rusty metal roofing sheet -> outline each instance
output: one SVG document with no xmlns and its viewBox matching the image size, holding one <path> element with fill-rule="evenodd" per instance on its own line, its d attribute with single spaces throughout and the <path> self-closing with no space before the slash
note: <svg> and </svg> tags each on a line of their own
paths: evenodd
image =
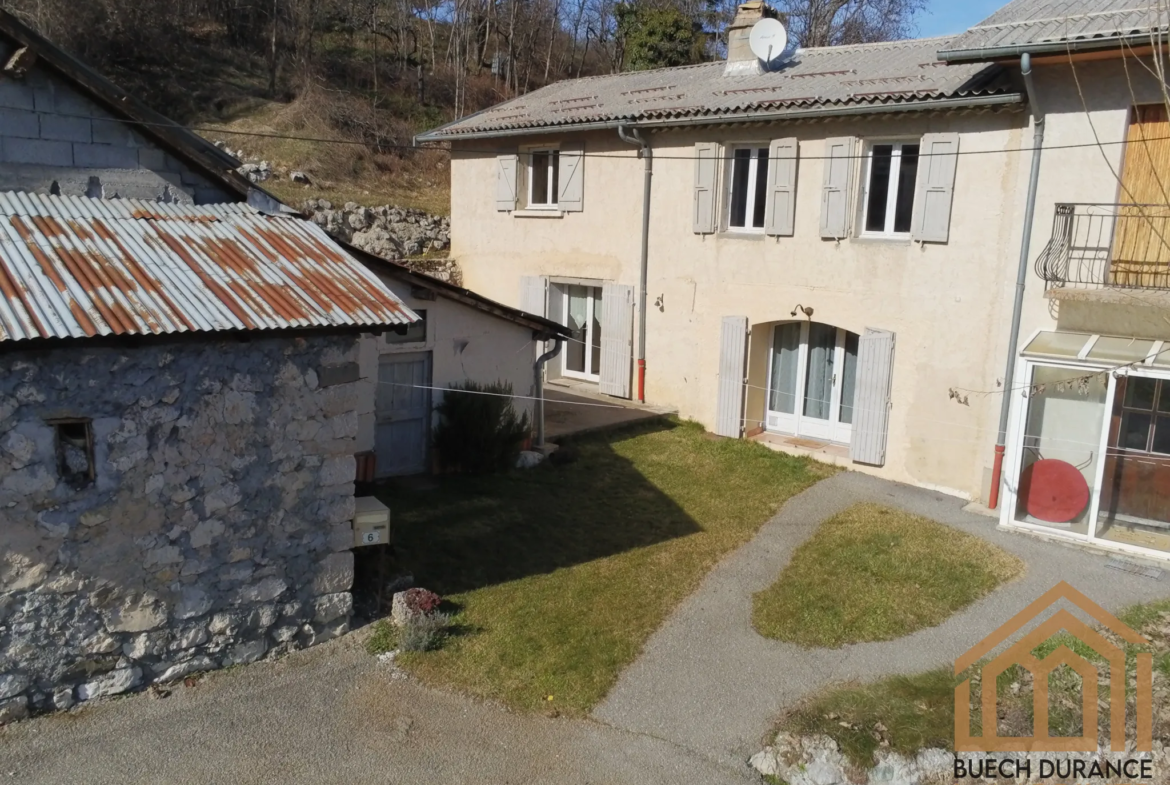
<svg viewBox="0 0 1170 785">
<path fill-rule="evenodd" d="M 244 204 L 196 206 L 117 199 L 104 200 L 0 192 L 0 342 L 26 339 L 154 334 L 205 331 L 404 324 L 419 318 L 371 272 L 340 248 L 319 226 L 296 217 L 266 215 Z"/>
<path fill-rule="evenodd" d="M 897 104 L 907 105 L 948 98 L 1011 94 L 998 66 L 984 63 L 950 66 L 937 62 L 937 51 L 949 42 L 949 37 L 797 50 L 791 61 L 775 71 L 756 75 L 724 76 L 724 62 L 583 78 L 558 82 L 421 135 L 422 140 L 439 140 L 496 132 L 501 135 L 526 129 L 553 128 L 609 122 L 678 121 L 679 126 L 694 118 L 723 118 L 745 121 L 760 113 L 778 114 L 818 107 L 846 107 Z"/>
<path fill-rule="evenodd" d="M 939 56 L 944 59 L 964 59 L 981 55 L 994 56 L 1012 50 L 1031 48 L 1037 51 L 1053 49 L 1061 50 L 1085 42 L 1102 44 L 1123 39 L 1154 35 L 1163 41 L 1170 24 L 1170 12 L 1165 3 L 1154 0 L 1014 0 L 940 49 Z"/>
</svg>

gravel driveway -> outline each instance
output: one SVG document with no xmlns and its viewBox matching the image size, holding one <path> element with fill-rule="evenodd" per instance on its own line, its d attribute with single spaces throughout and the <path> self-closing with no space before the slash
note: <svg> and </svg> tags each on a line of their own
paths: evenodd
<svg viewBox="0 0 1170 785">
<path fill-rule="evenodd" d="M 424 783 L 632 785 L 740 785 L 757 782 L 742 763 L 722 767 L 670 743 L 585 720 L 563 720 L 510 713 L 496 706 L 423 687 L 412 680 L 392 678 L 393 671 L 359 649 L 357 634 L 283 659 L 211 675 L 192 687 L 179 687 L 164 700 L 142 694 L 0 728 L 0 781 L 7 783 L 138 783 L 163 784 L 328 783 Z"/>
</svg>

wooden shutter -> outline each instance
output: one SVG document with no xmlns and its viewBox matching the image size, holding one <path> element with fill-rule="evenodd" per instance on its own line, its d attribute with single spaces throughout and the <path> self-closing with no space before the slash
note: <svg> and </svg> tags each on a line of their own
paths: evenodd
<svg viewBox="0 0 1170 785">
<path fill-rule="evenodd" d="M 772 140 L 770 146 L 767 197 L 768 201 L 765 222 L 765 234 L 775 236 L 793 236 L 794 230 L 798 145 L 797 139 L 793 138 Z"/>
<path fill-rule="evenodd" d="M 747 333 L 747 318 L 740 316 L 723 317 L 721 329 L 718 404 L 716 416 L 716 434 L 727 437 L 739 438 L 742 432 Z"/>
<path fill-rule="evenodd" d="M 583 146 L 582 142 L 564 144 L 560 146 L 558 179 L 559 185 L 558 206 L 561 211 L 574 212 L 583 211 L 583 167 L 584 163 Z"/>
<path fill-rule="evenodd" d="M 520 280 L 520 309 L 527 313 L 539 316 L 546 316 L 546 296 L 547 278 L 538 276 L 522 276 Z"/>
<path fill-rule="evenodd" d="M 1163 104 L 1133 106 L 1131 114 L 1122 169 L 1120 201 L 1126 204 L 1117 209 L 1108 282 L 1120 287 L 1167 288 L 1167 273 L 1170 269 L 1170 211 L 1167 207 L 1166 172 L 1170 170 L 1170 119 Z"/>
<path fill-rule="evenodd" d="M 498 211 L 513 211 L 516 207 L 518 161 L 518 155 L 514 154 L 497 155 L 497 178 L 496 203 Z"/>
<path fill-rule="evenodd" d="M 634 287 L 606 282 L 602 288 L 601 348 L 601 361 L 599 391 L 604 394 L 628 399 L 631 393 L 633 321 L 634 307 Z"/>
<path fill-rule="evenodd" d="M 853 172 L 856 143 L 853 137 L 828 138 L 825 143 L 824 172 L 821 206 L 821 237 L 827 239 L 842 239 L 849 235 L 849 203 Z"/>
<path fill-rule="evenodd" d="M 912 238 L 919 241 L 944 243 L 948 242 L 959 145 L 959 135 L 955 133 L 927 134 L 922 139 L 918 174 L 915 192 L 914 217 Z"/>
<path fill-rule="evenodd" d="M 695 148 L 695 169 L 693 217 L 693 232 L 699 234 L 711 234 L 715 232 L 717 199 L 716 194 L 719 146 L 715 143 L 696 143 Z"/>
<path fill-rule="evenodd" d="M 850 448 L 850 458 L 855 462 L 881 466 L 885 463 L 895 338 L 895 333 L 866 327 L 865 333 L 860 336 L 856 372 L 854 410 Z"/>
<path fill-rule="evenodd" d="M 545 316 L 549 319 L 562 325 L 566 324 L 567 319 L 564 313 L 563 292 L 562 285 L 549 282 L 547 286 L 547 304 Z M 559 355 L 546 363 L 546 379 L 551 380 L 561 378 L 564 363 L 565 349 L 564 344 Z M 550 341 L 546 347 L 550 349 L 556 344 Z"/>
</svg>

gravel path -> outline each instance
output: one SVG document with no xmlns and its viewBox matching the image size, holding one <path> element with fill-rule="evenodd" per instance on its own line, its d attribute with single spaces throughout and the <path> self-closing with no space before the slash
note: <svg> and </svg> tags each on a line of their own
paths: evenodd
<svg viewBox="0 0 1170 785">
<path fill-rule="evenodd" d="M 0 779 L 6 783 L 111 783 L 238 785 L 275 782 L 281 785 L 391 783 L 506 785 L 741 785 L 758 782 L 742 762 L 725 768 L 667 742 L 585 720 L 563 720 L 511 713 L 498 707 L 421 686 L 412 680 L 391 678 L 393 671 L 358 648 L 360 633 L 283 659 L 213 674 L 192 687 L 180 687 L 164 700 L 141 694 L 114 701 L 95 703 L 75 712 L 44 717 L 0 728 Z"/>
<path fill-rule="evenodd" d="M 1130 604 L 1170 596 L 1170 583 L 1105 568 L 1106 557 L 1021 535 L 998 531 L 991 518 L 964 512 L 956 498 L 847 471 L 822 482 L 790 500 L 751 542 L 723 560 L 648 642 L 641 656 L 624 674 L 593 716 L 606 724 L 674 742 L 725 765 L 740 764 L 761 748 L 778 713 L 805 695 L 831 682 L 914 673 L 951 664 L 956 658 L 1062 579 L 1113 611 Z M 981 537 L 1021 557 L 1027 564 L 1025 574 L 937 626 L 894 641 L 810 650 L 760 637 L 750 625 L 751 596 L 773 583 L 797 547 L 812 534 L 820 522 L 855 503 L 873 501 L 921 515 Z"/>
</svg>

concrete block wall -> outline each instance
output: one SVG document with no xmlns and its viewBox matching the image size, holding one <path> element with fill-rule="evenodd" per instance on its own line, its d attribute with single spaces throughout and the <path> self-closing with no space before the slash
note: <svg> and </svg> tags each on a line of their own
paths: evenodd
<svg viewBox="0 0 1170 785">
<path fill-rule="evenodd" d="M 353 576 L 352 527 L 359 386 L 328 369 L 358 362 L 358 336 L 256 337 L 248 343 L 219 339 L 154 340 L 135 346 L 78 344 L 54 349 L 0 351 L 0 725 L 35 710 L 64 709 L 75 703 L 319 643 L 348 631 Z M 84 441 L 61 430 L 60 418 L 89 423 L 90 459 Z"/>
<path fill-rule="evenodd" d="M 201 204 L 231 202 L 235 198 L 151 142 L 130 125 L 119 120 L 42 67 L 36 65 L 22 78 L 0 77 L 0 190 L 111 198 L 116 197 Z M 0 40 L 0 61 L 10 56 L 12 45 Z"/>
</svg>

